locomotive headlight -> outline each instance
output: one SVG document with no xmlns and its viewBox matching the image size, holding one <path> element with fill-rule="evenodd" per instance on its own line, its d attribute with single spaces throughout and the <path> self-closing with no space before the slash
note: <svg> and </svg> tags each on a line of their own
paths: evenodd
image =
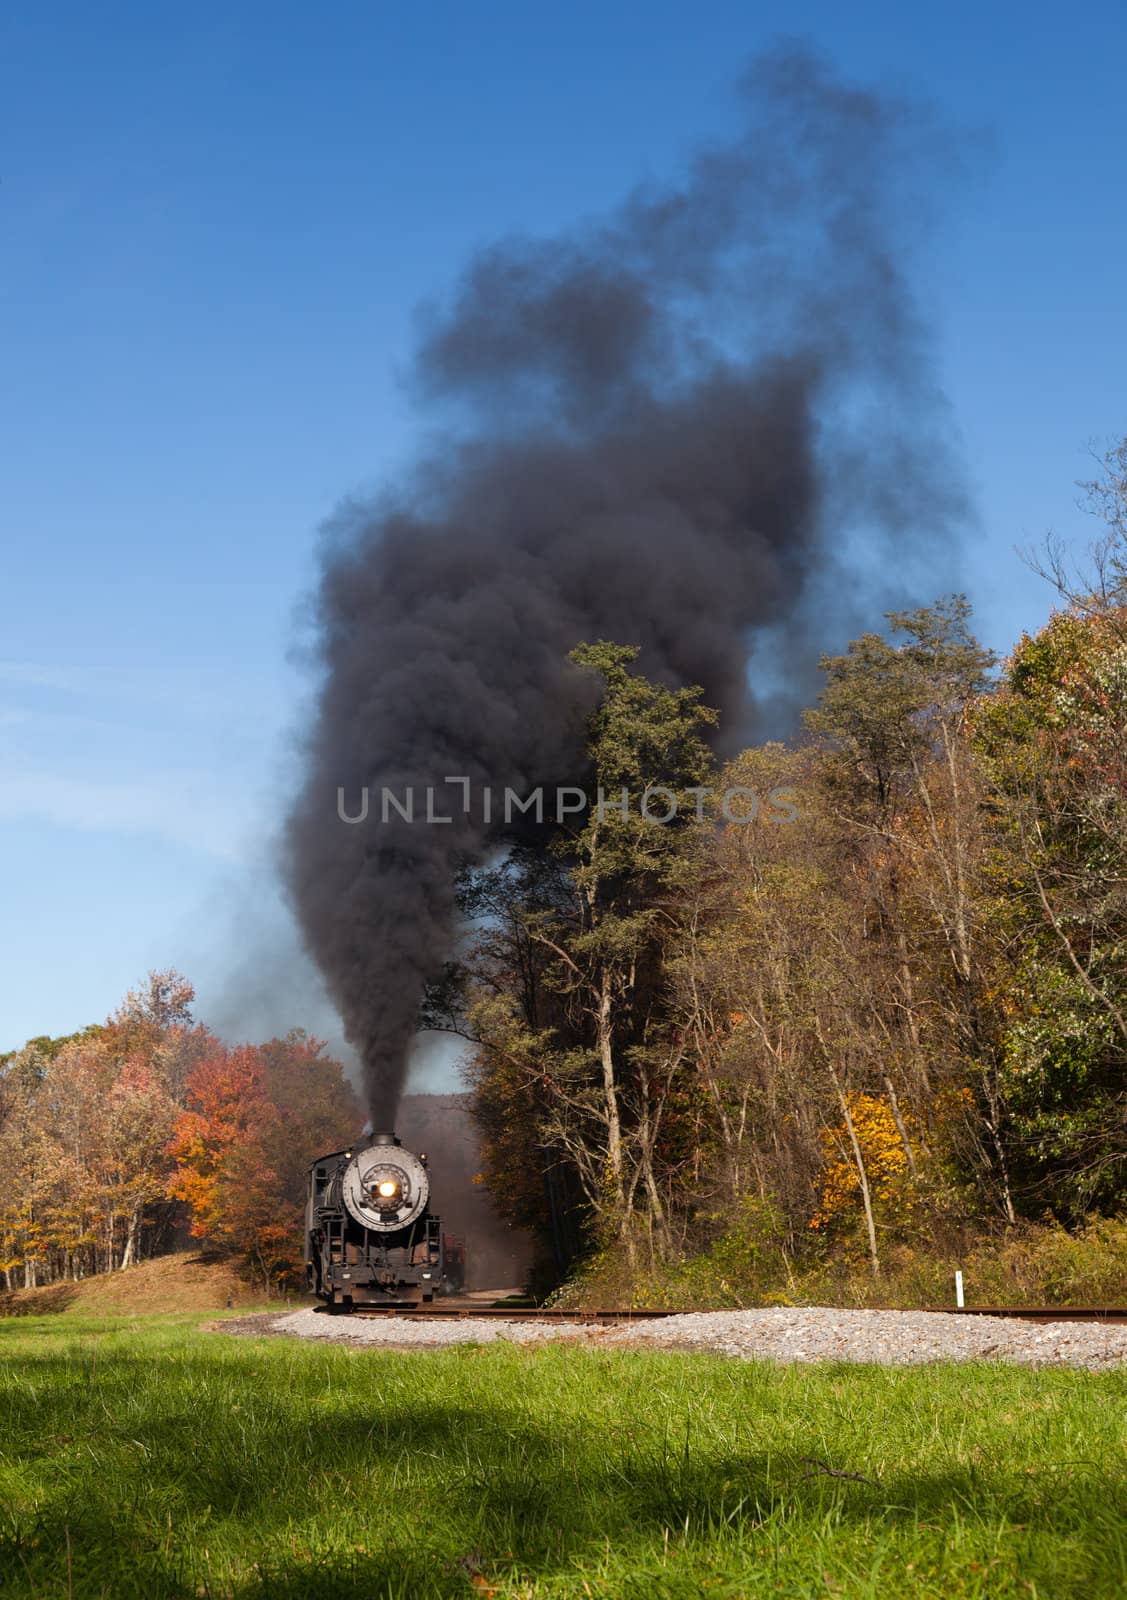
<svg viewBox="0 0 1127 1600">
<path fill-rule="evenodd" d="M 398 1192 L 398 1185 L 394 1180 L 386 1179 L 378 1184 L 378 1193 L 380 1197 L 387 1199 L 393 1198 Z"/>
</svg>

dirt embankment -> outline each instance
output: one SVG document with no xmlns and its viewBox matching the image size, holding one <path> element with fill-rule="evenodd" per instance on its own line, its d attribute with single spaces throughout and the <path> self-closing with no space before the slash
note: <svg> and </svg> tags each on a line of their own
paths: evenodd
<svg viewBox="0 0 1127 1600">
<path fill-rule="evenodd" d="M 267 1306 L 262 1290 L 246 1284 L 227 1263 L 207 1259 L 192 1251 L 179 1252 L 140 1263 L 136 1266 L 72 1283 L 58 1283 L 38 1288 L 0 1293 L 0 1316 L 30 1316 L 69 1312 L 87 1316 L 110 1315 L 144 1315 L 162 1312 L 190 1312 Z M 282 1302 L 272 1301 L 274 1308 L 282 1309 Z M 293 1305 L 307 1303 L 298 1298 Z"/>
</svg>

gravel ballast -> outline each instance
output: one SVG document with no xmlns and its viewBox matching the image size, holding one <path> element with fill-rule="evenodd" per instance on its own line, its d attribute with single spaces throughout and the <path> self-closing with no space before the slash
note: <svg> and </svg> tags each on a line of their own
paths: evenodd
<svg viewBox="0 0 1127 1600">
<path fill-rule="evenodd" d="M 312 1309 L 214 1324 L 215 1329 L 240 1333 L 266 1333 L 376 1347 L 432 1347 L 505 1341 L 521 1345 L 565 1338 L 598 1347 L 641 1346 L 781 1362 L 846 1361 L 898 1366 L 940 1361 L 1002 1360 L 1037 1367 L 1077 1367 L 1103 1371 L 1127 1364 L 1127 1327 L 1071 1322 L 1041 1324 L 1014 1319 L 914 1311 L 773 1308 L 681 1314 L 654 1321 L 611 1325 L 490 1320 L 331 1317 Z"/>
</svg>

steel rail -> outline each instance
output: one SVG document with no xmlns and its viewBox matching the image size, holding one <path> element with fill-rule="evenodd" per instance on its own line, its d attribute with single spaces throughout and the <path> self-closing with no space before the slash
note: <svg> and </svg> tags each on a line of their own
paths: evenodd
<svg viewBox="0 0 1127 1600">
<path fill-rule="evenodd" d="M 399 1317 L 411 1320 L 466 1320 L 481 1319 L 494 1321 L 576 1323 L 604 1323 L 650 1320 L 678 1314 L 670 1311 L 649 1309 L 625 1310 L 566 1311 L 558 1309 L 473 1306 L 469 1307 L 421 1307 L 417 1305 L 393 1306 L 368 1306 L 357 1306 L 342 1314 L 357 1317 Z"/>
<path fill-rule="evenodd" d="M 990 1316 L 1024 1320 L 1041 1323 L 1066 1322 L 1103 1323 L 1109 1325 L 1127 1325 L 1127 1308 L 1083 1307 L 1036 1307 L 976 1306 L 959 1308 L 941 1307 L 924 1308 L 930 1311 L 943 1311 L 948 1314 L 962 1316 Z"/>
<path fill-rule="evenodd" d="M 606 1324 L 653 1320 L 686 1313 L 663 1309 L 641 1308 L 573 1311 L 554 1308 L 525 1308 L 477 1306 L 422 1306 L 404 1305 L 358 1306 L 340 1314 L 356 1317 L 399 1317 L 411 1320 L 482 1320 L 545 1323 Z M 1127 1308 L 1081 1307 L 932 1307 L 923 1308 L 927 1313 L 961 1316 L 992 1316 L 1041 1323 L 1064 1322 L 1101 1323 L 1105 1325 L 1127 1325 Z M 902 1310 L 906 1308 L 872 1308 L 887 1310 Z"/>
</svg>

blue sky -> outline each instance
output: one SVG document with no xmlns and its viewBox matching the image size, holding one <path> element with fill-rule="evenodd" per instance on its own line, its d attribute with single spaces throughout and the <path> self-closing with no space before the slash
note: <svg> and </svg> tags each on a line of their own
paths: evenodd
<svg viewBox="0 0 1127 1600">
<path fill-rule="evenodd" d="M 296 958 L 268 865 L 307 684 L 293 655 L 318 525 L 344 495 L 372 488 L 410 454 L 420 425 L 401 386 L 417 303 L 446 289 L 472 248 L 508 231 L 550 231 L 609 205 L 638 180 L 674 174 L 692 144 L 736 125 L 731 85 L 742 60 L 783 33 L 815 41 L 849 74 L 929 97 L 953 125 L 976 130 L 976 160 L 950 200 L 920 282 L 977 509 L 963 570 L 986 640 L 1001 649 L 1047 614 L 1049 594 L 1012 553 L 1052 529 L 1082 541 L 1094 531 L 1076 508 L 1075 480 L 1092 475 L 1088 451 L 1127 431 L 1123 68 L 1127 30 L 1121 5 L 1095 0 L 1080 14 L 1042 5 L 795 4 L 429 1 L 426 5 L 368 4 L 8 7 L 0 32 L 0 572 L 0 1049 L 102 1017 L 151 966 L 178 965 L 198 982 L 201 1013 L 236 1037 L 301 1023 L 329 1032 L 332 1021 L 312 976 Z"/>
</svg>

